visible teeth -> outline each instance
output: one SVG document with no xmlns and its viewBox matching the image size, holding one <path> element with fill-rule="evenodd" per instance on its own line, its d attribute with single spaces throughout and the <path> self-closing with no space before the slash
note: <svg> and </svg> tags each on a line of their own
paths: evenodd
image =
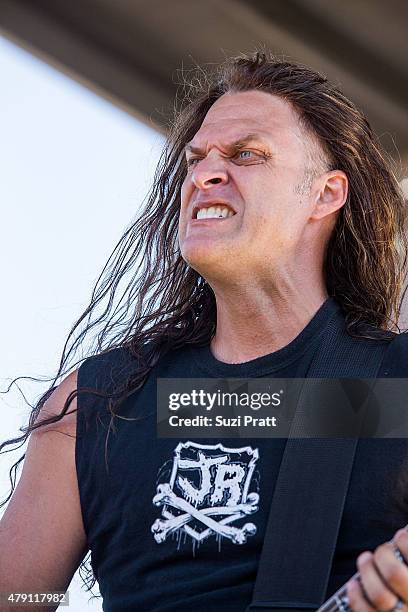
<svg viewBox="0 0 408 612">
<path fill-rule="evenodd" d="M 197 219 L 210 218 L 226 218 L 232 216 L 234 214 L 228 207 L 220 206 L 212 206 L 208 208 L 203 208 L 198 211 L 197 215 Z"/>
</svg>

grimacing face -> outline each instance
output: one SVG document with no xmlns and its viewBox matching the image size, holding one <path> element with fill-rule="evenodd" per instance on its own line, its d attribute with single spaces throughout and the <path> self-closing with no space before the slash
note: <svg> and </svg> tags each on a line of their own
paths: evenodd
<svg viewBox="0 0 408 612">
<path fill-rule="evenodd" d="M 312 139 L 301 125 L 297 114 L 289 103 L 278 97 L 262 91 L 251 90 L 246 92 L 228 93 L 219 98 L 209 110 L 200 128 L 186 148 L 188 170 L 182 187 L 179 223 L 179 242 L 182 257 L 208 281 L 228 275 L 229 280 L 270 269 L 276 263 L 293 258 L 305 239 L 313 202 L 308 190 L 299 189 L 306 171 L 310 167 Z M 203 219 L 211 206 L 225 208 L 209 211 L 216 217 Z"/>
</svg>

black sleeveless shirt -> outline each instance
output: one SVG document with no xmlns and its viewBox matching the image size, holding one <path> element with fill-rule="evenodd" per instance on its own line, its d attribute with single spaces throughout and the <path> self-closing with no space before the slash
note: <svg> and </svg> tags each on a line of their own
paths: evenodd
<svg viewBox="0 0 408 612">
<path fill-rule="evenodd" d="M 105 400 L 86 394 L 78 396 L 76 463 L 82 513 L 94 573 L 97 578 L 105 612 L 175 612 L 181 610 L 243 612 L 251 600 L 270 505 L 286 439 L 158 439 L 156 435 L 156 378 L 267 377 L 285 378 L 306 377 L 315 350 L 319 350 L 322 335 L 331 316 L 342 316 L 339 307 L 333 299 L 328 299 L 301 333 L 287 346 L 271 354 L 240 364 L 224 364 L 213 356 L 209 347 L 187 347 L 167 353 L 153 369 L 143 387 L 128 398 L 120 408 L 120 416 L 137 420 L 116 419 L 107 439 L 110 417 Z M 404 440 L 366 440 L 359 441 L 327 593 L 327 598 L 356 571 L 355 560 L 359 553 L 391 538 L 396 530 L 408 521 L 408 510 L 397 491 L 400 474 L 408 456 L 408 443 Z M 78 387 L 112 391 L 113 382 L 137 366 L 127 350 L 120 348 L 86 359 L 79 368 Z M 218 506 L 237 508 L 241 503 L 252 504 L 256 511 L 232 521 L 227 514 L 213 530 L 194 517 L 186 522 L 177 506 L 180 498 L 198 510 Z M 379 376 L 407 376 L 407 336 L 403 334 L 391 343 Z M 171 489 L 175 506 L 161 504 L 159 492 L 162 484 Z M 243 543 L 234 542 L 234 536 L 245 523 L 252 524 Z"/>
</svg>

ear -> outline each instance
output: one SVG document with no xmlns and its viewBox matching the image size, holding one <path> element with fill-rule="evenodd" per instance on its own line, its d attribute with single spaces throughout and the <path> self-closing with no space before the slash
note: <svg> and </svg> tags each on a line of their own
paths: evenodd
<svg viewBox="0 0 408 612">
<path fill-rule="evenodd" d="M 347 176 L 342 170 L 335 170 L 325 173 L 320 176 L 317 181 L 317 186 L 315 183 L 314 196 L 315 200 L 313 210 L 310 218 L 315 219 L 321 219 L 335 212 L 341 208 L 347 200 L 348 190 L 348 181 Z"/>
</svg>

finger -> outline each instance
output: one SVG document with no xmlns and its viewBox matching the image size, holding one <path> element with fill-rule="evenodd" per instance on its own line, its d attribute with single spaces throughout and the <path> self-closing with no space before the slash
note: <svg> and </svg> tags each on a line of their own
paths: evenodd
<svg viewBox="0 0 408 612">
<path fill-rule="evenodd" d="M 358 557 L 357 564 L 359 570 L 362 590 L 365 597 L 373 608 L 382 611 L 391 610 L 398 602 L 398 598 L 396 595 L 383 580 L 381 575 L 378 570 L 375 563 L 375 555 L 381 559 L 384 567 L 388 567 L 390 560 L 388 557 L 384 562 L 384 553 L 383 548 L 387 545 L 387 553 L 392 555 L 390 544 L 388 543 L 377 548 L 376 553 L 365 552 Z M 394 556 L 391 560 L 392 564 L 402 565 Z"/>
<path fill-rule="evenodd" d="M 408 601 L 408 567 L 396 558 L 394 552 L 394 545 L 391 543 L 385 543 L 378 547 L 374 553 L 374 563 L 383 581 L 392 592 L 405 602 Z M 398 537 L 398 541 L 401 541 L 401 546 L 405 551 L 408 556 L 406 548 L 406 542 L 402 542 L 402 538 Z M 405 557 L 404 553 L 401 549 L 401 553 Z"/>
<path fill-rule="evenodd" d="M 353 612 L 373 612 L 374 608 L 369 604 L 365 598 L 361 587 L 359 583 L 356 579 L 351 579 L 347 584 L 347 595 L 349 603 L 349 606 Z"/>
<path fill-rule="evenodd" d="M 400 552 L 402 556 L 405 563 L 408 563 L 408 532 L 404 529 L 399 529 L 396 533 L 393 539 L 393 542 Z"/>
</svg>

